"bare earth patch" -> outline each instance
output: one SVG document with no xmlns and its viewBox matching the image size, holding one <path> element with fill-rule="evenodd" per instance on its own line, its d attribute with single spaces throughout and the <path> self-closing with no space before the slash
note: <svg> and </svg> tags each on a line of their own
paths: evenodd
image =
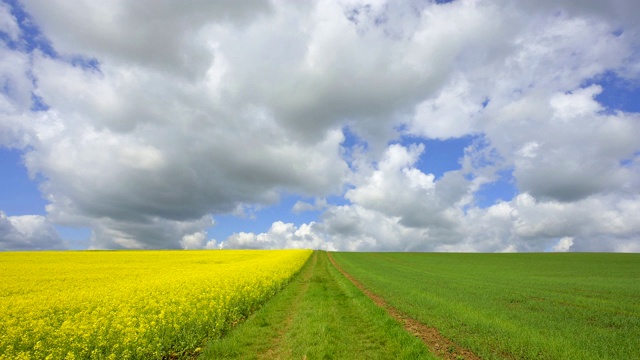
<svg viewBox="0 0 640 360">
<path fill-rule="evenodd" d="M 469 350 L 461 347 L 450 340 L 442 336 L 436 328 L 429 327 L 402 313 L 397 309 L 389 305 L 381 298 L 371 292 L 349 274 L 342 269 L 334 260 L 331 253 L 327 252 L 328 257 L 331 262 L 336 268 L 340 272 L 365 294 L 370 298 L 379 306 L 385 309 L 395 319 L 403 324 L 404 328 L 415 336 L 420 338 L 427 345 L 431 352 L 444 359 L 459 360 L 480 360 L 479 357 Z"/>
</svg>

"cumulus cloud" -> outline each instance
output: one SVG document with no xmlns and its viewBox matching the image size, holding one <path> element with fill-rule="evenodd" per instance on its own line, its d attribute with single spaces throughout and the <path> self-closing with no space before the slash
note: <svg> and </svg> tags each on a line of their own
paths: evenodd
<svg viewBox="0 0 640 360">
<path fill-rule="evenodd" d="M 389 147 L 379 162 L 376 170 L 362 179 L 356 180 L 356 187 L 347 191 L 345 197 L 354 204 L 359 205 L 367 209 L 376 210 L 390 217 L 397 217 L 402 224 L 412 227 L 427 227 L 434 225 L 439 228 L 446 228 L 448 224 L 452 224 L 453 208 L 464 204 L 470 200 L 467 196 L 467 190 L 471 184 L 460 171 L 447 172 L 437 183 L 433 174 L 426 174 L 416 168 L 415 164 L 425 148 L 421 145 L 413 145 L 406 147 L 395 144 Z"/>
<path fill-rule="evenodd" d="M 92 249 L 124 249 L 128 248 L 139 249 L 151 249 L 155 248 L 170 249 L 177 249 L 181 248 L 188 249 L 201 248 L 213 245 L 205 242 L 207 233 L 203 229 L 212 226 L 212 217 L 208 215 L 199 219 L 193 220 L 178 221 L 161 218 L 154 218 L 141 220 L 131 219 L 101 219 L 97 221 L 93 218 L 90 223 L 93 230 L 91 239 Z"/>
<path fill-rule="evenodd" d="M 559 240 L 557 244 L 553 246 L 552 251 L 557 252 L 565 252 L 569 250 L 573 244 L 573 238 L 571 237 L 564 237 Z"/>
<path fill-rule="evenodd" d="M 7 216 L 4 212 L 0 211 L 0 250 L 23 250 L 46 249 L 66 249 L 67 245 L 62 241 L 52 224 L 50 224 L 44 216 L 29 215 L 17 216 Z"/>
<path fill-rule="evenodd" d="M 183 236 L 179 244 L 185 249 L 200 249 L 206 246 L 206 239 L 207 235 L 206 231 L 199 231 L 192 234 L 188 234 Z"/>
<path fill-rule="evenodd" d="M 459 0 L 448 3 L 343 0 L 296 3 L 287 1 L 215 2 L 111 2 L 26 0 L 21 3 L 52 48 L 15 46 L 28 40 L 10 9 L 16 5 L 1 4 L 0 76 L 5 85 L 0 92 L 0 145 L 23 149 L 26 166 L 48 201 L 47 220 L 58 225 L 91 227 L 93 248 L 254 248 L 307 247 L 350 250 L 541 251 L 548 249 L 632 251 L 638 248 L 638 224 L 632 215 L 639 205 L 639 146 L 634 135 L 640 133 L 640 115 L 606 108 L 596 99 L 605 90 L 599 82 L 606 73 L 634 82 L 640 78 L 638 7 L 633 1 L 526 1 L 520 2 Z M 275 205 L 284 193 L 317 199 L 314 204 L 301 201 L 293 205 L 293 212 L 324 211 L 317 221 L 299 225 L 277 220 L 266 233 L 236 233 L 219 244 L 206 236 L 215 215 L 233 213 L 237 208 Z M 448 139 L 463 137 L 478 139 L 465 152 L 459 168 L 437 177 L 419 164 L 425 156 L 422 139 Z M 476 200 L 483 187 L 499 180 L 501 173 L 509 173 L 518 195 L 483 209 Z M 344 197 L 339 205 L 327 201 L 332 195 Z"/>
<path fill-rule="evenodd" d="M 637 176 L 619 163 L 625 159 L 633 157 L 638 147 L 633 135 L 639 131 L 638 115 L 620 113 L 612 115 L 603 114 L 601 106 L 592 98 L 602 90 L 599 86 L 591 86 L 571 93 L 553 94 L 548 101 L 552 115 L 546 120 L 545 133 L 530 134 L 524 146 L 516 153 L 515 164 L 515 175 L 521 189 L 535 196 L 567 201 L 578 200 L 603 191 L 625 190 L 632 177 Z"/>
<path fill-rule="evenodd" d="M 69 54 L 80 54 L 127 66 L 151 67 L 170 74 L 182 75 L 196 79 L 206 73 L 214 58 L 213 46 L 204 32 L 209 25 L 220 23 L 228 23 L 232 26 L 239 23 L 249 22 L 258 15 L 269 11 L 270 5 L 268 1 L 258 0 L 238 4 L 232 1 L 205 3 L 198 1 L 184 1 L 179 4 L 169 1 L 156 2 L 152 1 L 131 3 L 127 1 L 116 1 L 98 4 L 91 1 L 67 1 L 56 4 L 47 1 L 29 0 L 24 2 L 25 8 L 34 18 L 58 51 Z"/>
<path fill-rule="evenodd" d="M 220 248 L 259 249 L 272 249 L 293 248 L 334 250 L 338 249 L 332 243 L 328 243 L 313 229 L 318 226 L 313 222 L 296 227 L 295 224 L 278 221 L 273 223 L 268 232 L 259 234 L 242 232 L 231 235 L 227 240 L 220 244 Z"/>
<path fill-rule="evenodd" d="M 402 218 L 389 216 L 379 211 L 368 209 L 359 205 L 334 206 L 325 212 L 321 223 L 303 224 L 300 229 L 310 230 L 306 237 L 319 241 L 291 242 L 282 239 L 297 239 L 297 230 L 291 223 L 284 227 L 277 223 L 265 234 L 246 233 L 234 234 L 224 243 L 226 247 L 249 248 L 276 248 L 280 246 L 295 247 L 307 246 L 318 249 L 338 249 L 344 251 L 444 251 L 467 252 L 592 251 L 638 252 L 637 234 L 640 230 L 640 223 L 634 215 L 640 204 L 640 199 L 636 197 L 619 204 L 612 204 L 613 198 L 593 198 L 569 204 L 551 201 L 539 202 L 525 192 L 509 202 L 500 202 L 488 208 L 473 207 L 465 211 L 453 208 L 442 211 L 441 216 L 445 219 L 440 223 L 432 223 L 427 226 L 407 226 L 402 223 Z M 603 213 L 601 209 L 612 209 Z"/>
<path fill-rule="evenodd" d="M 509 201 L 501 201 L 485 208 L 475 205 L 473 194 L 480 188 L 475 180 L 468 180 L 458 171 L 450 171 L 437 180 L 415 168 L 415 161 L 422 148 L 415 145 L 407 147 L 392 145 L 378 163 L 378 168 L 367 174 L 359 185 L 346 193 L 352 204 L 340 206 L 329 206 L 322 216 L 322 222 L 300 226 L 311 231 L 309 237 L 323 240 L 306 244 L 321 249 L 334 248 L 347 251 L 456 251 L 460 252 L 575 251 L 636 251 L 638 244 L 637 240 L 640 224 L 636 214 L 640 207 L 640 194 L 628 195 L 621 199 L 620 194 L 604 193 L 571 202 L 537 198 L 528 193 L 521 193 Z M 296 238 L 296 228 L 291 224 L 275 224 L 269 232 L 260 234 L 246 233 L 237 234 L 229 238 L 225 246 L 272 248 L 289 243 L 281 239 Z"/>
</svg>

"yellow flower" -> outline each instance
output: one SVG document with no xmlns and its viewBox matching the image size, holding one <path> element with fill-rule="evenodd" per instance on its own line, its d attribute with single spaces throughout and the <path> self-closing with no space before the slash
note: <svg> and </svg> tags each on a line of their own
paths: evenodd
<svg viewBox="0 0 640 360">
<path fill-rule="evenodd" d="M 184 349 L 171 349 L 183 351 L 196 351 L 193 334 L 202 339 L 225 331 L 276 292 L 298 271 L 312 252 L 307 250 L 256 251 L 130 251 L 108 252 L 44 252 L 32 253 L 10 252 L 0 253 L 0 272 L 4 275 L 0 286 L 0 304 L 0 329 L 4 329 L 0 337 L 1 359 L 27 359 L 38 354 L 38 359 L 104 357 L 111 359 L 161 357 L 175 344 L 184 344 Z"/>
</svg>

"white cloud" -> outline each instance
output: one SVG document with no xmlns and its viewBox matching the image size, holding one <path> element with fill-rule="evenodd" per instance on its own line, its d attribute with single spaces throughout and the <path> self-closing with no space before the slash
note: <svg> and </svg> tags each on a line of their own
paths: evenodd
<svg viewBox="0 0 640 360">
<path fill-rule="evenodd" d="M 434 98 L 430 98 L 417 105 L 416 109 L 416 113 L 412 122 L 409 132 L 423 135 L 430 138 L 434 138 L 445 139 L 453 137 L 460 137 L 476 132 L 476 125 L 475 123 L 480 116 L 483 108 L 482 104 L 485 100 L 481 94 L 470 94 L 470 85 L 467 79 L 460 76 L 453 78 L 451 84 L 445 88 Z"/>
<path fill-rule="evenodd" d="M 46 249 L 66 249 L 67 245 L 60 239 L 59 235 L 53 226 L 47 221 L 46 217 L 34 215 L 12 216 L 6 216 L 5 212 L 0 211 L 0 250 L 23 250 Z"/>
<path fill-rule="evenodd" d="M 211 250 L 215 249 L 219 249 L 221 248 L 221 244 L 220 244 L 216 241 L 218 240 L 212 239 L 208 241 L 207 241 L 203 248 L 203 249 L 207 249 Z"/>
<path fill-rule="evenodd" d="M 220 244 L 221 248 L 275 249 L 290 248 L 313 249 L 336 250 L 334 244 L 326 242 L 319 234 L 319 232 L 314 229 L 317 225 L 313 222 L 296 227 L 294 224 L 278 221 L 273 223 L 270 229 L 265 233 L 258 234 L 242 232 L 234 234 Z"/>
<path fill-rule="evenodd" d="M 29 53 L 0 43 L 0 75 L 4 85 L 0 94 L 0 145 L 23 149 L 28 170 L 40 179 L 50 222 L 70 226 L 90 226 L 93 248 L 219 247 L 218 243 L 203 236 L 213 216 L 248 207 L 273 205 L 283 193 L 315 198 L 315 203 L 297 202 L 293 211 L 325 210 L 321 220 L 298 226 L 281 220 L 263 234 L 238 233 L 221 243 L 226 247 L 311 247 L 352 250 L 539 251 L 555 246 L 558 238 L 574 238 L 570 250 L 637 250 L 637 224 L 632 215 L 638 204 L 640 147 L 634 135 L 640 133 L 639 114 L 605 110 L 595 99 L 605 89 L 600 85 L 585 86 L 607 73 L 637 81 L 640 72 L 637 4 L 631 1 L 598 2 L 545 1 L 503 2 L 459 0 L 446 4 L 378 1 L 368 6 L 359 1 L 212 3 L 188 1 L 173 5 L 165 1 L 152 3 L 26 0 L 23 5 L 60 56 L 51 57 L 38 49 Z M 420 139 L 470 136 L 481 139 L 468 148 L 459 168 L 437 178 L 419 164 L 426 156 Z M 519 195 L 485 209 L 476 206 L 481 186 L 497 180 L 499 171 L 511 173 Z M 24 36 L 4 3 L 0 7 L 0 27 L 12 40 Z M 30 111 L 35 95 L 49 106 L 48 111 Z M 351 202 L 338 207 L 322 200 L 333 194 Z M 351 148 L 343 131 L 347 127 L 361 143 Z"/>
<path fill-rule="evenodd" d="M 207 231 L 199 231 L 194 233 L 185 235 L 181 238 L 180 244 L 183 249 L 201 249 L 208 245 L 208 246 L 212 246 L 207 243 Z"/>
<path fill-rule="evenodd" d="M 92 249 L 120 249 L 124 248 L 145 249 L 151 249 L 155 248 L 168 249 L 190 248 L 194 246 L 201 248 L 210 244 L 205 243 L 206 229 L 214 223 L 210 215 L 194 220 L 170 220 L 158 217 L 148 218 L 136 218 L 132 216 L 127 218 L 113 219 L 89 219 L 93 231 L 91 239 Z"/>
<path fill-rule="evenodd" d="M 323 216 L 323 222 L 320 228 L 337 249 L 345 251 L 418 251 L 433 250 L 432 244 L 426 241 L 429 235 L 429 230 L 406 227 L 400 223 L 400 218 L 396 216 L 389 216 L 381 212 L 358 205 L 346 205 L 329 209 Z"/>
<path fill-rule="evenodd" d="M 557 202 L 539 202 L 527 194 L 521 194 L 509 202 L 501 202 L 485 209 L 476 207 L 468 209 L 466 213 L 461 211 L 443 210 L 439 216 L 449 221 L 434 222 L 421 226 L 404 226 L 401 217 L 395 217 L 357 205 L 330 207 L 325 213 L 321 223 L 304 224 L 299 228 L 308 230 L 307 237 L 314 240 L 303 244 L 311 248 L 350 251 L 424 251 L 491 252 L 562 251 L 603 251 L 636 252 L 638 248 L 637 234 L 640 230 L 640 223 L 636 215 L 640 205 L 640 198 L 636 197 L 620 204 L 611 203 L 614 199 L 609 197 L 593 198 L 569 204 Z M 242 233 L 231 236 L 223 245 L 228 248 L 262 248 L 303 247 L 296 227 L 292 224 L 275 223 L 268 232 L 260 234 Z M 614 209 L 603 213 L 601 209 L 608 209 Z"/>
<path fill-rule="evenodd" d="M 297 201 L 292 208 L 293 213 L 299 213 L 309 211 L 315 211 L 322 210 L 326 208 L 328 204 L 326 198 L 316 198 L 313 204 L 307 202 L 301 201 Z"/>
<path fill-rule="evenodd" d="M 339 206 L 329 205 L 322 216 L 322 222 L 301 225 L 310 232 L 310 238 L 323 240 L 309 243 L 314 248 L 332 248 L 345 251 L 478 251 L 486 252 L 563 251 L 636 251 L 638 244 L 637 235 L 640 231 L 640 222 L 636 215 L 640 208 L 640 194 L 603 193 L 570 202 L 536 198 L 528 193 L 521 193 L 509 201 L 501 201 L 487 208 L 476 207 L 472 196 L 479 188 L 474 181 L 466 179 L 460 171 L 451 171 L 436 181 L 413 166 L 422 149 L 420 146 L 391 145 L 378 163 L 377 169 L 365 171 L 357 186 L 346 193 L 352 204 Z M 281 246 L 295 246 L 295 242 L 282 239 L 296 239 L 296 227 L 292 224 L 275 223 L 269 232 L 260 234 L 244 233 L 234 235 L 225 242 L 225 247 L 258 248 L 277 248 Z M 414 181 L 427 177 L 429 181 Z"/>
<path fill-rule="evenodd" d="M 448 172 L 436 182 L 433 174 L 425 174 L 414 166 L 425 148 L 421 145 L 411 145 L 407 147 L 395 144 L 389 147 L 378 164 L 377 169 L 371 173 L 367 173 L 354 181 L 356 186 L 346 192 L 345 197 L 354 204 L 376 211 L 393 218 L 397 218 L 401 224 L 411 227 L 419 227 L 434 226 L 441 229 L 452 227 L 461 207 L 471 202 L 470 193 L 474 186 L 473 182 L 466 180 L 462 171 L 452 171 Z"/>
<path fill-rule="evenodd" d="M 13 41 L 17 41 L 20 35 L 21 31 L 17 23 L 16 19 L 11 13 L 9 5 L 3 2 L 0 6 L 0 32 L 4 32 Z"/>
<path fill-rule="evenodd" d="M 96 3 L 92 1 L 64 1 L 54 4 L 47 1 L 29 0 L 24 2 L 26 10 L 35 18 L 56 49 L 67 54 L 83 54 L 119 64 L 126 67 L 150 67 L 165 72 L 189 77 L 195 79 L 205 73 L 213 60 L 214 56 L 206 35 L 202 33 L 209 26 L 220 23 L 230 25 L 249 22 L 257 16 L 269 12 L 269 2 L 258 0 L 237 4 L 233 2 L 219 2 L 203 3 L 199 1 L 184 1 L 178 4 L 167 1 L 158 2 L 150 1 L 131 3 L 127 1 L 112 1 L 104 3 Z"/>
<path fill-rule="evenodd" d="M 32 82 L 28 77 L 30 69 L 30 61 L 29 56 L 19 51 L 12 50 L 4 43 L 0 41 L 0 78 L 2 82 L 2 86 L 0 89 L 0 123 L 4 128 L 11 126 L 15 128 L 19 126 L 20 122 L 17 118 L 21 116 L 23 112 L 28 111 L 31 105 L 31 92 L 33 88 Z M 2 144 L 5 144 L 4 135 L 0 135 L 0 140 L 3 140 Z M 21 120 L 24 121 L 28 119 L 26 117 Z"/>
<path fill-rule="evenodd" d="M 552 251 L 557 252 L 565 252 L 569 250 L 573 244 L 573 238 L 571 237 L 564 237 L 559 240 L 557 244 L 552 247 Z"/>
</svg>

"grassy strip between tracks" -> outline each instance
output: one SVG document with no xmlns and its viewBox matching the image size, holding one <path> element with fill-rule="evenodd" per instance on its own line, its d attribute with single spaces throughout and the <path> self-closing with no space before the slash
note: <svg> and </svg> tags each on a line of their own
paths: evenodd
<svg viewBox="0 0 640 360">
<path fill-rule="evenodd" d="M 607 254 L 585 253 L 549 254 L 454 254 L 420 253 L 331 253 L 337 264 L 367 289 L 401 312 L 431 327 L 438 329 L 442 335 L 485 359 L 640 359 L 640 301 L 640 254 Z"/>
<path fill-rule="evenodd" d="M 200 359 L 238 358 L 247 359 L 287 359 L 291 358 L 324 359 L 435 359 L 422 342 L 407 332 L 381 308 L 377 306 L 329 263 L 326 253 L 316 251 L 301 271 L 291 283 L 242 324 L 222 338 L 210 340 Z"/>
</svg>

